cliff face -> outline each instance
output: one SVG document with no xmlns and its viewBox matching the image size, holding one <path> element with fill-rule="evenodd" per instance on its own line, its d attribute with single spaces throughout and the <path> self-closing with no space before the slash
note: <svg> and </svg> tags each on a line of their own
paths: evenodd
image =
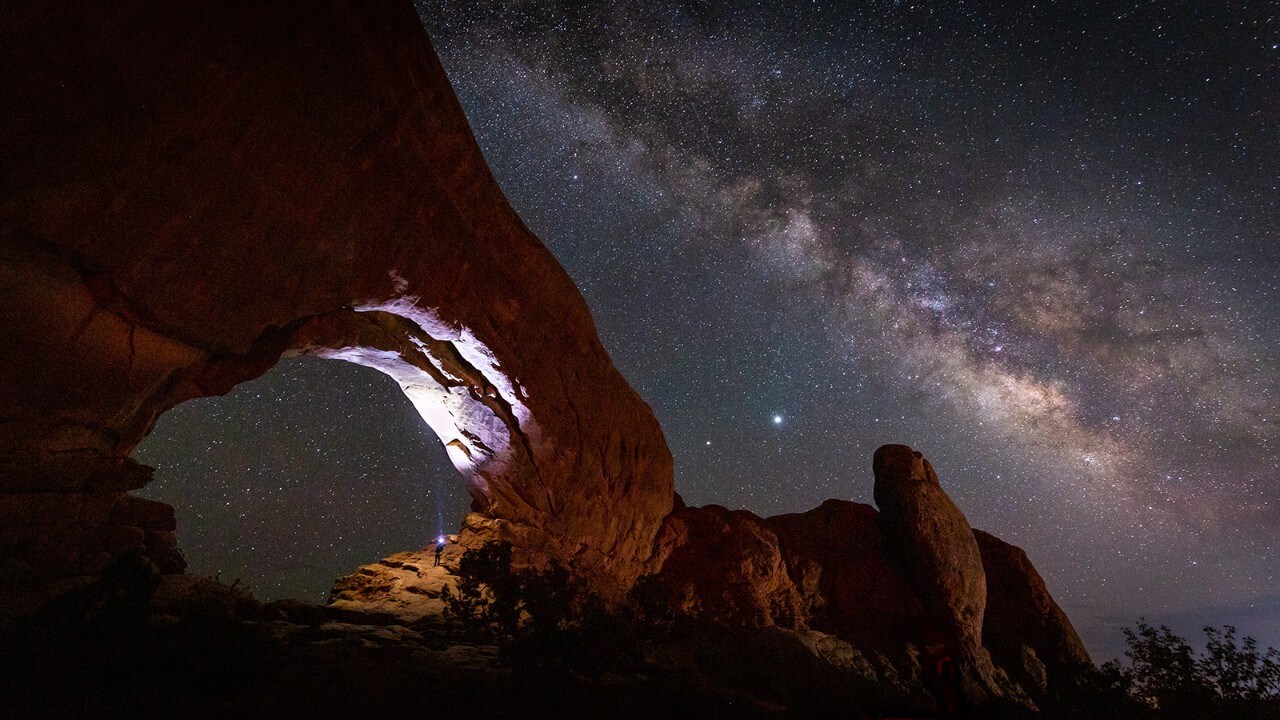
<svg viewBox="0 0 1280 720">
<path fill-rule="evenodd" d="M 147 546 L 146 529 L 122 514 L 124 491 L 146 484 L 150 472 L 127 458 L 161 412 L 188 398 L 219 394 L 268 370 L 285 352 L 306 353 L 371 365 L 396 378 L 447 447 L 488 524 L 473 530 L 573 560 L 580 570 L 624 585 L 638 572 L 673 498 L 671 458 L 652 412 L 621 377 L 600 345 L 587 307 L 566 272 L 512 211 L 492 177 L 411 4 L 341 1 L 310 3 L 42 3 L 18 1 L 3 9 L 6 39 L 0 52 L 0 136 L 6 138 L 5 172 L 0 175 L 0 331 L 17 350 L 0 365 L 0 580 L 7 586 L 97 570 L 116 552 Z"/>
</svg>

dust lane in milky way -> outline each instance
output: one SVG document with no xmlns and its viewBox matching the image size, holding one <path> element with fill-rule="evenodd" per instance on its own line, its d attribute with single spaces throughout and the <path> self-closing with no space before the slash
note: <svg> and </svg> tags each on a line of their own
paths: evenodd
<svg viewBox="0 0 1280 720">
<path fill-rule="evenodd" d="M 578 281 L 614 360 L 660 416 L 676 458 L 677 488 L 692 504 L 715 502 L 768 514 L 808 509 L 830 496 L 870 502 L 872 449 L 884 442 L 906 442 L 926 452 L 972 523 L 1025 547 L 1097 655 L 1116 654 L 1120 627 L 1142 614 L 1192 632 L 1202 623 L 1230 623 L 1280 646 L 1280 594 L 1275 555 L 1280 512 L 1277 386 L 1280 246 L 1280 137 L 1280 18 L 1262 11 L 1086 5 L 1013 10 L 1000 3 L 833 3 L 829 6 L 615 3 L 584 9 L 577 4 L 418 3 L 419 10 L 496 175 L 517 209 Z M 180 463 L 183 430 L 143 447 L 155 464 Z M 405 477 L 406 498 L 431 482 Z"/>
</svg>

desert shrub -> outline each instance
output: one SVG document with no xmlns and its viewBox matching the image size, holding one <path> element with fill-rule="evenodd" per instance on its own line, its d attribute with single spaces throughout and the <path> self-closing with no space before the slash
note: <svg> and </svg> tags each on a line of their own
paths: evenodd
<svg viewBox="0 0 1280 720">
<path fill-rule="evenodd" d="M 511 571 L 512 547 L 509 542 L 492 542 L 480 548 L 468 551 L 460 558 L 457 574 L 456 590 L 445 587 L 443 595 L 446 617 L 458 622 L 466 635 L 473 639 L 487 641 L 513 635 L 519 628 L 521 608 L 520 577 Z"/>
<path fill-rule="evenodd" d="M 1205 653 L 1197 663 L 1198 671 L 1219 700 L 1232 703 L 1252 704 L 1270 702 L 1273 709 L 1280 710 L 1280 651 L 1270 647 L 1264 652 L 1260 651 L 1256 639 L 1246 636 L 1237 643 L 1235 626 L 1226 625 L 1219 629 L 1204 627 L 1207 638 Z"/>
<path fill-rule="evenodd" d="M 1075 696 L 1069 716 L 1095 718 L 1142 718 L 1179 720 L 1183 718 L 1229 717 L 1247 720 L 1280 717 L 1280 652 L 1273 648 L 1262 651 L 1253 637 L 1239 638 L 1235 627 L 1203 627 L 1207 642 L 1199 653 L 1183 638 L 1166 626 L 1154 627 L 1141 618 L 1134 628 L 1124 630 L 1127 647 L 1124 661 L 1112 660 L 1097 669 Z"/>
<path fill-rule="evenodd" d="M 635 666 L 639 662 L 632 625 L 626 618 L 608 609 L 603 601 L 563 566 L 553 562 L 545 569 L 528 568 L 512 569 L 512 546 L 505 542 L 494 542 L 465 553 L 459 561 L 456 591 L 445 589 L 446 616 L 457 622 L 469 639 L 496 642 L 505 660 L 525 677 L 543 679 L 553 675 L 597 679 L 602 672 Z"/>
<path fill-rule="evenodd" d="M 634 584 L 628 594 L 627 600 L 629 609 L 637 620 L 653 627 L 666 630 L 672 628 L 677 618 L 659 576 L 655 574 L 649 574 L 640 577 Z"/>
</svg>

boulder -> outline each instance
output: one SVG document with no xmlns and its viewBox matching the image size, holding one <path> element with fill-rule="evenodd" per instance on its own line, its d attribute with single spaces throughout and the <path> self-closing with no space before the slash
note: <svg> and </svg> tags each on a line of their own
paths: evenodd
<svg viewBox="0 0 1280 720">
<path fill-rule="evenodd" d="M 876 451 L 873 462 L 875 478 L 874 493 L 888 557 L 901 569 L 921 600 L 928 618 L 944 636 L 937 638 L 955 642 L 959 651 L 968 652 L 981 647 L 982 625 L 986 601 L 986 581 L 980 553 L 967 519 L 942 488 L 932 467 L 922 454 L 904 445 L 885 445 Z"/>
<path fill-rule="evenodd" d="M 730 626 L 762 627 L 777 624 L 788 626 L 806 623 L 808 614 L 800 592 L 789 575 L 777 535 L 765 520 L 745 510 L 732 511 L 713 505 L 699 508 L 680 507 L 667 517 L 655 543 L 654 561 L 659 570 L 647 584 L 650 602 L 656 601 L 677 615 L 715 624 Z"/>
<path fill-rule="evenodd" d="M 1015 693 L 1004 678 L 997 677 L 989 654 L 982 643 L 982 630 L 987 598 L 986 581 L 981 555 L 971 527 L 962 512 L 942 489 L 934 469 L 921 453 L 905 445 L 886 445 L 877 449 L 873 459 L 874 491 L 888 558 L 902 570 L 923 606 L 927 622 L 916 630 L 915 639 L 940 657 L 951 657 L 958 665 L 964 693 L 970 703 L 981 704 Z"/>
<path fill-rule="evenodd" d="M 877 510 L 869 505 L 833 499 L 808 512 L 770 517 L 767 524 L 777 533 L 790 574 L 806 601 L 808 624 L 814 628 L 835 634 L 865 648 L 890 649 L 914 637 L 913 633 L 924 621 L 921 603 L 905 577 L 886 555 Z"/>
</svg>

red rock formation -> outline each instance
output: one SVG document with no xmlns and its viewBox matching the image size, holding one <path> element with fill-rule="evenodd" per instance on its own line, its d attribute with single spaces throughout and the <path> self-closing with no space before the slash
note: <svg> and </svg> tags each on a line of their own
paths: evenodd
<svg viewBox="0 0 1280 720">
<path fill-rule="evenodd" d="M 868 505 L 838 500 L 828 500 L 818 507 L 805 513 L 774 516 L 766 521 L 777 532 L 791 576 L 807 601 L 809 626 L 833 633 L 862 647 L 885 647 L 912 638 L 923 621 L 923 609 L 905 578 L 888 560 L 876 509 Z"/>
<path fill-rule="evenodd" d="M 4 174 L 0 174 L 0 330 L 14 352 L 0 366 L 0 588 L 95 572 L 119 552 L 143 551 L 167 570 L 180 570 L 169 510 L 127 495 L 151 476 L 127 455 L 165 410 L 189 398 L 217 394 L 267 371 L 284 353 L 302 353 L 366 364 L 394 376 L 445 444 L 476 499 L 459 544 L 507 538 L 532 562 L 542 556 L 567 562 L 609 594 L 621 594 L 641 572 L 668 606 L 715 623 L 825 629 L 886 662 L 882 647 L 920 668 L 903 646 L 925 641 L 923 627 L 938 625 L 974 665 L 990 649 L 1025 684 L 1087 664 L 1083 648 L 1023 553 L 998 541 L 973 534 L 924 461 L 903 445 L 877 455 L 877 498 L 882 510 L 835 500 L 807 513 L 767 519 L 718 507 L 674 509 L 671 457 L 652 413 L 612 366 L 573 282 L 509 207 L 491 176 L 410 4 L 331 0 L 312 3 L 39 3 L 17 0 L 4 6 L 0 65 L 0 137 L 6 138 Z M 401 591 L 429 599 L 448 579 L 404 555 L 340 586 L 337 599 L 374 605 Z"/>
<path fill-rule="evenodd" d="M 876 450 L 872 464 L 875 476 L 874 490 L 889 560 L 898 567 L 911 584 L 924 609 L 927 622 L 915 632 L 918 643 L 942 648 L 935 651 L 951 657 L 959 664 L 967 696 L 980 703 L 987 694 L 1002 695 L 989 655 L 982 643 L 983 618 L 987 599 L 986 579 L 981 555 L 968 520 L 941 487 L 935 471 L 922 454 L 905 445 L 885 445 Z"/>
<path fill-rule="evenodd" d="M 983 641 L 994 661 L 1033 694 L 1044 690 L 1048 681 L 1072 678 L 1093 665 L 1089 655 L 1067 616 L 1052 598 L 1043 580 L 1023 550 L 981 530 L 975 530 L 974 534 L 981 552 L 987 579 L 987 606 L 983 629 Z"/>
<path fill-rule="evenodd" d="M 986 581 L 980 553 L 971 528 L 963 514 L 942 489 L 933 468 L 921 454 L 904 445 L 886 445 L 876 451 L 873 464 L 875 479 L 874 493 L 889 557 L 904 574 L 921 600 L 927 615 L 946 634 L 963 648 L 980 647 L 982 622 L 986 601 Z"/>
<path fill-rule="evenodd" d="M 457 590 L 457 580 L 454 573 L 461 549 L 457 544 L 458 536 L 449 536 L 449 557 L 436 564 L 434 547 L 397 553 L 374 564 L 366 565 L 335 581 L 327 607 L 328 611 L 348 612 L 355 616 L 370 616 L 386 618 L 396 623 L 407 624 L 443 619 L 445 608 L 444 594 L 446 589 Z"/>
<path fill-rule="evenodd" d="M 679 507 L 668 516 L 656 541 L 655 561 L 660 582 L 653 589 L 664 604 L 676 613 L 719 624 L 759 627 L 775 624 L 790 626 L 805 622 L 807 615 L 800 593 L 790 577 L 777 535 L 765 520 L 745 510 L 732 511 L 713 505 L 697 508 Z"/>
<path fill-rule="evenodd" d="M 284 352 L 304 352 L 371 365 L 395 377 L 448 447 L 489 522 L 480 529 L 571 560 L 581 570 L 626 584 L 648 556 L 657 527 L 672 505 L 671 458 L 651 410 L 619 375 L 598 341 L 588 309 L 569 277 L 509 207 L 485 163 L 415 12 L 409 2 L 225 3 L 41 3 L 18 0 L 4 7 L 5 42 L 0 47 L 0 135 L 5 138 L 5 173 L 0 174 L 0 331 L 19 350 L 0 365 L 0 584 L 32 582 L 95 569 L 106 550 L 137 547 L 137 532 L 103 530 L 123 491 L 145 484 L 147 472 L 126 458 L 162 412 L 187 398 L 218 394 L 269 369 Z"/>
<path fill-rule="evenodd" d="M 829 633 L 863 651 L 901 658 L 908 643 L 923 655 L 934 644 L 960 664 L 965 691 L 972 703 L 987 703 L 996 698 L 1024 705 L 1046 693 L 1047 681 L 1071 679 L 1092 664 L 1078 637 L 1022 551 L 970 526 L 946 494 L 927 460 L 907 446 L 891 445 L 876 451 L 876 508 L 834 499 L 809 512 L 765 518 L 716 506 L 675 509 L 659 533 L 653 574 L 642 581 L 647 602 L 657 600 L 678 613 L 716 624 L 813 629 Z M 903 667 L 898 673 L 907 677 L 917 669 Z"/>
</svg>

